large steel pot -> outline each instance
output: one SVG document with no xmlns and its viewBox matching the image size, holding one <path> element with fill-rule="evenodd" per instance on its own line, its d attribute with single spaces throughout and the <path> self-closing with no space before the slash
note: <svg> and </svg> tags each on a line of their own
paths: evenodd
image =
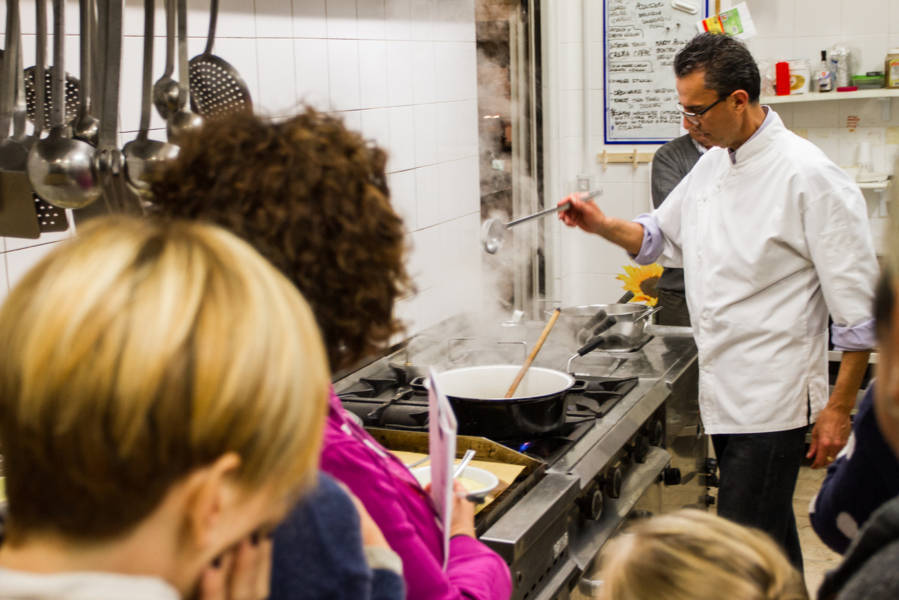
<svg viewBox="0 0 899 600">
<path fill-rule="evenodd" d="M 563 308 L 561 313 L 560 322 L 569 332 L 572 336 L 576 336 L 584 326 L 590 324 L 598 312 L 604 311 L 608 317 L 614 317 L 617 322 L 605 332 L 609 334 L 617 334 L 627 339 L 638 340 L 643 336 L 645 327 L 649 320 L 649 317 L 662 307 L 653 308 L 643 304 L 625 303 L 613 303 L 578 306 Z M 602 327 L 602 322 L 593 324 L 594 327 Z M 586 339 L 593 337 L 587 334 Z"/>
<path fill-rule="evenodd" d="M 455 413 L 460 434 L 485 436 L 494 439 L 511 439 L 531 437 L 554 432 L 561 428 L 565 421 L 565 396 L 575 386 L 575 379 L 566 373 L 541 367 L 531 367 L 521 382 L 512 398 L 504 398 L 505 393 L 520 369 L 520 365 L 490 365 L 452 369 L 437 374 L 437 381 L 441 390 L 447 397 Z"/>
</svg>

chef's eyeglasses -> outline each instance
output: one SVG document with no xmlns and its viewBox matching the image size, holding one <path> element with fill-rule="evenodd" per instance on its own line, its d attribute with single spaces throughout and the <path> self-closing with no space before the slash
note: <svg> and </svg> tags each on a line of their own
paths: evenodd
<svg viewBox="0 0 899 600">
<path fill-rule="evenodd" d="M 685 110 L 684 106 L 678 103 L 677 106 L 679 111 L 690 123 L 699 124 L 701 117 L 715 106 L 729 97 L 729 95 L 720 96 L 716 101 L 702 109 L 695 111 L 689 111 Z"/>
</svg>

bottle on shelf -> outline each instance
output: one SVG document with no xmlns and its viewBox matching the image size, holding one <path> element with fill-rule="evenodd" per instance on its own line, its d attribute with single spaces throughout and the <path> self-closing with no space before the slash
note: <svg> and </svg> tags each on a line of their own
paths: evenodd
<svg viewBox="0 0 899 600">
<path fill-rule="evenodd" d="M 826 50 L 822 50 L 821 53 L 821 62 L 820 62 L 815 75 L 815 87 L 818 92 L 828 92 L 834 90 L 834 74 L 831 69 L 826 57 Z"/>
</svg>

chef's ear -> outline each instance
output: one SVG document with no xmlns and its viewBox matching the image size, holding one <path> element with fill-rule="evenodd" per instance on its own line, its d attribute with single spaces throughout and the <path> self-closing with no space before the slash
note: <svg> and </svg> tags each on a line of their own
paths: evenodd
<svg viewBox="0 0 899 600">
<path fill-rule="evenodd" d="M 749 94 L 745 90 L 739 89 L 731 93 L 730 95 L 734 104 L 735 109 L 738 111 L 744 111 L 749 104 Z"/>
</svg>

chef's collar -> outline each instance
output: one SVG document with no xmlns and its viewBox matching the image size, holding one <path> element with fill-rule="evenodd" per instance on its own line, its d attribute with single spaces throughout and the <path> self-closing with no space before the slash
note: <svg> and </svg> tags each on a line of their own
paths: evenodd
<svg viewBox="0 0 899 600">
<path fill-rule="evenodd" d="M 707 152 L 709 148 L 706 147 L 691 137 L 692 138 L 690 138 L 694 146 L 700 154 L 701 155 L 702 155 Z"/>
<path fill-rule="evenodd" d="M 767 105 L 763 105 L 762 108 L 767 116 L 759 127 L 741 146 L 741 148 L 746 144 L 759 135 L 762 130 L 773 120 L 773 113 Z M 736 164 L 736 153 L 739 148 L 736 150 L 728 148 L 729 156 L 732 164 Z"/>
</svg>

